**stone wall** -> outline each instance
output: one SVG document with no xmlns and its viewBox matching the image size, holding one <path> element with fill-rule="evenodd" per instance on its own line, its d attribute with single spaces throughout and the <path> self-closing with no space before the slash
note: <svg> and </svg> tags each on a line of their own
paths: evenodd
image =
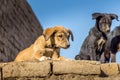
<svg viewBox="0 0 120 80">
<path fill-rule="evenodd" d="M 0 66 L 1 69 L 0 74 L 0 80 L 120 80 L 120 64 L 113 63 L 103 64 L 98 63 L 100 62 L 92 61 L 82 61 L 70 60 L 68 61 L 49 61 L 33 62 L 17 62 L 1 63 Z"/>
<path fill-rule="evenodd" d="M 36 39 L 40 34 L 41 36 L 42 30 L 42 28 L 40 24 L 37 19 L 28 3 L 27 4 L 26 0 L 0 0 L 0 62 L 5 62 L 12 61 L 15 57 L 19 51 L 27 47 L 36 40 Z"/>
</svg>

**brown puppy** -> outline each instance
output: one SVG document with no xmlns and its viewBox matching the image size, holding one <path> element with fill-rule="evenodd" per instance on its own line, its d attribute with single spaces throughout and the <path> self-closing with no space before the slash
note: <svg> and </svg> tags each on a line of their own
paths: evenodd
<svg viewBox="0 0 120 80">
<path fill-rule="evenodd" d="M 36 60 L 39 61 L 51 59 L 54 60 L 65 60 L 65 58 L 60 56 L 60 48 L 62 48 L 66 49 L 70 46 L 69 39 L 69 38 L 71 34 L 71 38 L 73 42 L 73 36 L 72 32 L 68 29 L 65 28 L 61 26 L 54 26 L 56 27 L 48 28 L 45 30 L 44 30 L 43 34 L 39 37 L 38 38 L 31 46 L 25 49 L 19 53 L 18 54 L 15 60 L 16 61 L 32 61 Z"/>
</svg>

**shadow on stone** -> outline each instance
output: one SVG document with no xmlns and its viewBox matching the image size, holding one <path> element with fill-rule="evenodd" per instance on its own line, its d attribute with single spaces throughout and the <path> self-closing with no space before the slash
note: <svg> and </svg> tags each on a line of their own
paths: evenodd
<svg viewBox="0 0 120 80">
<path fill-rule="evenodd" d="M 108 75 L 104 73 L 105 72 L 101 70 L 101 75 L 100 73 L 99 77 L 110 77 Z"/>
</svg>

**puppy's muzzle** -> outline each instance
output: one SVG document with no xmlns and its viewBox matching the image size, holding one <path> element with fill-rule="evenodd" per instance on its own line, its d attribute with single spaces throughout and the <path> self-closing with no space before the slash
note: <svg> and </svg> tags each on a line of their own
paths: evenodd
<svg viewBox="0 0 120 80">
<path fill-rule="evenodd" d="M 70 46 L 70 44 L 67 44 L 67 48 L 71 47 Z"/>
<path fill-rule="evenodd" d="M 70 44 L 68 44 L 64 47 L 62 48 L 66 49 L 70 47 Z"/>
</svg>

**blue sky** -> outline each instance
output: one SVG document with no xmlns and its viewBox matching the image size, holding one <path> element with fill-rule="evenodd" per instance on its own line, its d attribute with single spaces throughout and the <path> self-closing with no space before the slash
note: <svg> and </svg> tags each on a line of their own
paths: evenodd
<svg viewBox="0 0 120 80">
<path fill-rule="evenodd" d="M 92 20 L 92 18 L 91 14 L 95 12 L 108 13 L 114 13 L 118 15 L 120 18 L 120 4 L 120 0 L 27 0 L 34 12 L 36 16 L 41 24 L 43 28 L 44 29 L 58 25 L 61 25 L 67 28 L 71 29 L 74 35 L 74 42 L 70 41 L 71 45 L 71 47 L 70 48 L 65 50 L 63 48 L 61 51 L 61 56 L 66 56 L 64 57 L 74 59 L 75 55 L 79 53 L 80 49 L 81 46 L 86 36 L 87 36 L 90 29 L 91 28 L 95 25 L 95 20 Z M 115 28 L 115 26 L 119 26 L 120 24 L 120 20 L 119 22 L 118 22 L 115 20 L 114 19 L 111 28 L 111 30 Z M 120 58 L 119 60 L 120 54 L 120 53 L 118 54 L 117 55 L 117 63 L 120 63 Z M 119 21 L 120 19 L 119 17 Z"/>
</svg>

